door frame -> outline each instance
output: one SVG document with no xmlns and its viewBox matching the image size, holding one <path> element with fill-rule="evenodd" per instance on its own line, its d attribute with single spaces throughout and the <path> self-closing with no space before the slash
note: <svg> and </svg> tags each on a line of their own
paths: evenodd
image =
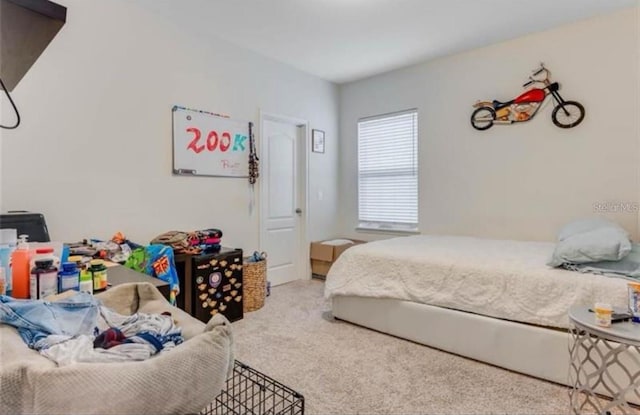
<svg viewBox="0 0 640 415">
<path fill-rule="evenodd" d="M 303 172 L 303 177 L 299 178 L 297 190 L 301 192 L 301 197 L 303 206 L 298 206 L 302 211 L 302 216 L 299 222 L 300 226 L 298 238 L 302 245 L 302 249 L 299 250 L 298 265 L 298 272 L 303 272 L 304 279 L 311 279 L 311 268 L 309 258 L 309 252 L 308 248 L 310 242 L 308 237 L 309 221 L 309 155 L 310 130 L 308 120 L 269 112 L 260 109 L 259 121 L 260 119 L 258 152 L 262 161 L 265 160 L 264 155 L 266 150 L 262 143 L 264 124 L 265 120 L 283 123 L 295 126 L 302 129 L 301 137 L 298 138 L 298 150 L 296 155 L 298 166 Z M 260 251 L 264 250 L 266 231 L 265 226 L 266 204 L 262 203 L 264 192 L 264 180 L 259 180 L 259 196 L 258 200 L 259 206 L 259 241 Z M 303 153 L 305 157 L 298 157 Z"/>
</svg>

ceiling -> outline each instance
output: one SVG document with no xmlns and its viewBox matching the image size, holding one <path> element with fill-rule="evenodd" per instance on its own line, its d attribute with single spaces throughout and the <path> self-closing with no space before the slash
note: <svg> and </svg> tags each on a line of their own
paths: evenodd
<svg viewBox="0 0 640 415">
<path fill-rule="evenodd" d="M 333 82 L 342 83 L 356 80 L 422 61 L 490 44 L 623 8 L 637 5 L 637 0 L 359 0 L 130 0 L 163 16 L 183 28 L 193 27 L 200 35 L 213 41 L 219 38 Z"/>
</svg>

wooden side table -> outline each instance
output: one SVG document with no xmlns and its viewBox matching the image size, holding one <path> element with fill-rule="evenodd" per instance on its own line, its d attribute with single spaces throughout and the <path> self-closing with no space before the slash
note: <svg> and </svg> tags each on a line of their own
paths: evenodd
<svg viewBox="0 0 640 415">
<path fill-rule="evenodd" d="M 605 414 L 616 408 L 616 413 L 631 414 L 640 414 L 636 405 L 632 406 L 631 402 L 640 403 L 640 324 L 629 322 L 616 323 L 607 329 L 596 325 L 594 314 L 586 307 L 574 307 L 569 312 L 570 326 L 570 341 L 569 348 L 570 356 L 569 381 L 573 388 L 569 391 L 572 414 L 592 413 Z M 601 392 L 611 396 L 610 400 L 602 397 Z"/>
</svg>

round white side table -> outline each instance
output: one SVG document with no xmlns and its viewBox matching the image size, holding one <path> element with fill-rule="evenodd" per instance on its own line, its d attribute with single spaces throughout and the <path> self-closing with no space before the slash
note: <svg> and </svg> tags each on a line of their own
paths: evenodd
<svg viewBox="0 0 640 415">
<path fill-rule="evenodd" d="M 639 406 L 629 404 L 629 401 L 640 402 L 640 323 L 625 322 L 615 323 L 607 329 L 596 325 L 594 313 L 589 311 L 589 307 L 574 307 L 569 310 L 570 330 L 570 341 L 569 348 L 570 356 L 569 381 L 573 388 L 569 391 L 572 414 L 596 413 L 603 415 L 616 408 L 615 413 L 632 414 L 640 414 Z M 603 398 L 602 393 L 610 395 L 611 399 Z"/>
</svg>

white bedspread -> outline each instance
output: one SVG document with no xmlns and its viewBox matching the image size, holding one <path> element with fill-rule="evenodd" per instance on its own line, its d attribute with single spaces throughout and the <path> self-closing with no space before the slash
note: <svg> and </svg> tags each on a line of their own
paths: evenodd
<svg viewBox="0 0 640 415">
<path fill-rule="evenodd" d="M 332 266 L 327 276 L 325 294 L 327 298 L 338 295 L 400 299 L 449 308 L 515 321 L 560 328 L 568 328 L 567 310 L 574 305 L 592 305 L 596 302 L 608 302 L 615 306 L 626 307 L 627 295 L 627 281 L 623 279 L 551 268 L 545 265 L 554 248 L 554 243 L 495 240 L 464 237 L 419 235 L 389 239 L 355 246 L 345 251 Z"/>
</svg>

